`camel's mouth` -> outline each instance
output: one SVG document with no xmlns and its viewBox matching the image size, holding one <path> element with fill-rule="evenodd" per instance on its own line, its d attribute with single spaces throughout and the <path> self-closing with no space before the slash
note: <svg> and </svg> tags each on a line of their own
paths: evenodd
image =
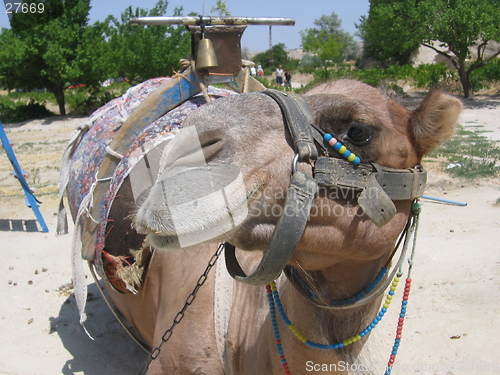
<svg viewBox="0 0 500 375">
<path fill-rule="evenodd" d="M 258 197 L 262 189 L 263 183 L 260 178 L 246 190 L 239 168 L 231 164 L 210 165 L 206 168 L 188 168 L 165 179 L 158 181 L 152 188 L 149 196 L 137 213 L 135 224 L 137 231 L 147 235 L 147 239 L 153 247 L 163 249 L 182 248 L 210 240 L 228 240 L 231 232 L 239 226 L 248 216 L 248 207 L 251 202 Z"/>
</svg>

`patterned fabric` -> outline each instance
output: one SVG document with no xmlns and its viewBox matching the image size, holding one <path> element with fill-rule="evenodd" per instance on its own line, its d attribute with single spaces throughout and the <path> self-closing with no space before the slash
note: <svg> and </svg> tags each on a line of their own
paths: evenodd
<svg viewBox="0 0 500 375">
<path fill-rule="evenodd" d="M 69 172 L 68 185 L 66 191 L 72 215 L 74 220 L 84 199 L 91 191 L 101 164 L 107 152 L 107 147 L 122 124 L 144 99 L 161 85 L 166 83 L 170 78 L 155 78 L 131 88 L 121 97 L 113 100 L 93 113 L 82 128 L 87 132 L 83 135 L 79 135 L 79 143 L 72 146 L 73 150 Z M 198 94 L 167 113 L 151 124 L 138 136 L 120 161 L 112 177 L 110 184 L 100 216 L 93 218 L 99 221 L 95 251 L 95 263 L 100 276 L 104 277 L 101 255 L 104 245 L 107 220 L 113 201 L 124 180 L 146 153 L 161 143 L 174 138 L 186 117 L 189 113 L 205 103 L 205 99 L 202 94 Z M 215 98 L 235 94 L 231 91 L 215 88 L 210 86 L 207 92 L 211 97 Z"/>
</svg>

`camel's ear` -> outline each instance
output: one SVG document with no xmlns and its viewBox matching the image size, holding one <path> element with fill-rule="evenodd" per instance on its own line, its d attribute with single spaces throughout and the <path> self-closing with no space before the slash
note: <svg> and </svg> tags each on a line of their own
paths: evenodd
<svg viewBox="0 0 500 375">
<path fill-rule="evenodd" d="M 419 158 L 435 149 L 442 143 L 448 139 L 454 134 L 455 126 L 462 109 L 462 104 L 458 99 L 441 93 L 437 91 L 432 91 L 426 97 L 420 105 L 411 114 L 409 125 L 410 127 L 410 133 L 414 142 Z"/>
</svg>

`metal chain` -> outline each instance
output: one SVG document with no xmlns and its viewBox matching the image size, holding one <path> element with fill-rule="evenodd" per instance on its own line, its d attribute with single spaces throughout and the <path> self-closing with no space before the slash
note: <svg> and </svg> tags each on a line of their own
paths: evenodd
<svg viewBox="0 0 500 375">
<path fill-rule="evenodd" d="M 174 329 L 182 320 L 188 307 L 192 304 L 198 292 L 202 285 L 206 282 L 209 273 L 217 261 L 224 248 L 224 243 L 220 243 L 215 253 L 212 255 L 206 268 L 202 275 L 198 278 L 196 285 L 191 293 L 187 297 L 183 307 L 176 315 L 173 320 L 172 324 L 165 332 L 162 337 L 161 343 L 151 351 L 150 357 L 145 365 L 141 370 L 139 374 L 142 375 L 146 374 L 152 361 L 156 359 L 160 353 L 162 347 L 171 337 Z"/>
</svg>

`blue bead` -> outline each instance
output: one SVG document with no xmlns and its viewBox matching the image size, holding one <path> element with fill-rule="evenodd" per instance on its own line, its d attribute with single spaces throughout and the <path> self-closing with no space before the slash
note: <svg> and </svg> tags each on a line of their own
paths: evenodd
<svg viewBox="0 0 500 375">
<path fill-rule="evenodd" d="M 343 145 L 341 142 L 337 142 L 333 147 L 334 149 L 338 151 Z"/>
<path fill-rule="evenodd" d="M 328 133 L 327 132 L 324 136 L 324 140 L 327 142 L 331 140 L 333 138 L 332 134 Z"/>
<path fill-rule="evenodd" d="M 343 155 L 343 157 L 347 159 L 351 154 L 351 151 L 347 150 Z"/>
<path fill-rule="evenodd" d="M 391 290 L 387 293 L 390 295 L 394 295 L 395 294 L 394 291 Z"/>
<path fill-rule="evenodd" d="M 360 163 L 361 161 L 359 157 L 357 155 L 355 159 L 352 163 L 355 165 L 361 164 Z"/>
<path fill-rule="evenodd" d="M 402 305 L 407 305 L 408 303 L 408 301 L 404 300 L 402 301 Z"/>
</svg>

